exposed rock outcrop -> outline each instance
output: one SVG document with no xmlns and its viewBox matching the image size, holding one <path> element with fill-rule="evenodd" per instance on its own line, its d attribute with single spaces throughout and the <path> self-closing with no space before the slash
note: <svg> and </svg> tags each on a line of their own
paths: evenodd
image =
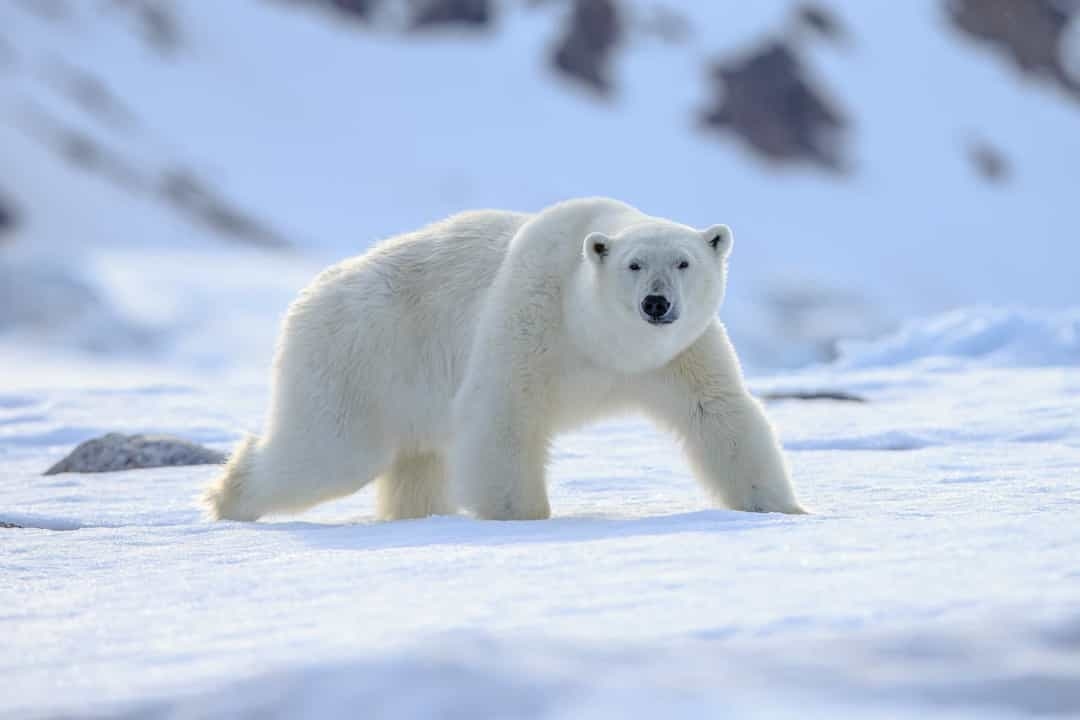
<svg viewBox="0 0 1080 720">
<path fill-rule="evenodd" d="M 125 435 L 118 433 L 110 433 L 102 437 L 89 440 L 80 444 L 66 457 L 48 469 L 44 474 L 50 475 L 68 472 L 88 473 L 117 471 L 140 468 L 212 464 L 224 463 L 224 454 L 180 438 L 166 435 Z"/>
<path fill-rule="evenodd" d="M 841 143 L 850 123 L 810 79 L 798 54 L 788 41 L 769 41 L 746 56 L 715 64 L 712 69 L 712 79 L 716 98 L 702 116 L 703 123 L 710 129 L 732 132 L 763 156 L 775 162 L 805 162 L 834 171 L 843 171 L 846 167 Z"/>
<path fill-rule="evenodd" d="M 371 20 L 381 0 L 274 0 L 278 2 L 288 4 L 314 6 L 334 11 L 346 19 L 365 23 Z"/>
<path fill-rule="evenodd" d="M 973 168 L 980 178 L 992 183 L 1001 183 L 1006 181 L 1011 173 L 1010 163 L 1001 150 L 986 141 L 978 140 L 970 143 L 967 148 L 968 156 Z"/>
<path fill-rule="evenodd" d="M 1070 74 L 1063 60 L 1063 42 L 1067 28 L 1073 16 L 1080 11 L 1080 5 L 1059 0 L 945 0 L 946 10 L 953 26 L 960 31 L 990 46 L 1007 57 L 1023 71 L 1032 75 L 1049 79 L 1080 102 L 1080 78 Z"/>
<path fill-rule="evenodd" d="M 622 27 L 619 8 L 613 0 L 574 0 L 566 27 L 552 57 L 552 62 L 556 70 L 581 82 L 593 90 L 602 94 L 610 92 L 613 86 L 610 67 L 612 54 L 622 36 Z"/>
<path fill-rule="evenodd" d="M 453 25 L 479 27 L 488 25 L 493 20 L 493 11 L 490 0 L 423 0 L 417 3 L 412 15 L 412 28 L 424 28 L 436 26 Z"/>
<path fill-rule="evenodd" d="M 136 24 L 137 29 L 144 42 L 155 51 L 164 56 L 173 55 L 184 43 L 184 34 L 172 0 L 113 0 L 112 6 L 129 13 Z"/>
<path fill-rule="evenodd" d="M 255 217 L 232 203 L 193 174 L 184 170 L 173 170 L 165 173 L 159 182 L 158 190 L 169 203 L 192 219 L 221 234 L 244 243 L 269 248 L 283 248 L 289 245 L 289 241 Z"/>
<path fill-rule="evenodd" d="M 4 196 L 0 193 L 0 240 L 16 225 L 16 216 L 14 208 Z"/>
</svg>

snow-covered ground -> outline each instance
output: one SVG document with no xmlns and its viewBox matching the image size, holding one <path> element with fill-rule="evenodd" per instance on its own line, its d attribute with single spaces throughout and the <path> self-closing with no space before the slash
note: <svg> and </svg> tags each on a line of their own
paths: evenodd
<svg viewBox="0 0 1080 720">
<path fill-rule="evenodd" d="M 257 376 L 213 382 L 133 367 L 97 367 L 66 375 L 45 365 L 3 363 L 5 386 L 0 396 L 0 520 L 26 527 L 0 531 L 0 634 L 6 639 L 0 667 L 8 716 L 127 713 L 172 717 L 214 716 L 513 717 L 1011 717 L 1050 711 L 1080 715 L 1080 368 L 1021 367 L 968 353 L 860 369 L 822 369 L 756 381 L 759 392 L 830 387 L 865 396 L 867 403 L 777 402 L 769 405 L 787 446 L 798 488 L 814 514 L 803 518 L 710 510 L 671 442 L 637 420 L 609 423 L 559 440 L 552 470 L 554 519 L 545 522 L 499 523 L 452 517 L 374 524 L 369 491 L 295 518 L 250 524 L 201 521 L 193 496 L 215 470 L 205 467 L 43 477 L 39 474 L 79 439 L 110 430 L 175 432 L 225 450 L 242 429 L 255 429 L 267 395 Z M 1013 322 L 994 313 L 952 325 L 998 326 L 998 353 Z M 1076 338 L 1050 333 L 1044 344 L 1074 343 L 1070 358 L 1077 365 Z M 899 352 L 903 334 L 883 342 L 876 357 Z M 1028 327 L 1013 337 L 1026 345 L 1037 333 Z"/>
</svg>

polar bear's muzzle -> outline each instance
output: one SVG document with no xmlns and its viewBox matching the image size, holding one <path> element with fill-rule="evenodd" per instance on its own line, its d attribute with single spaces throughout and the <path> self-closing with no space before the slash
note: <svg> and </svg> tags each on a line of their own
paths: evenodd
<svg viewBox="0 0 1080 720">
<path fill-rule="evenodd" d="M 673 304 L 666 296 L 657 294 L 650 294 L 643 299 L 640 305 L 640 309 L 644 319 L 651 324 L 658 325 L 669 324 L 675 321 L 678 317 L 678 313 Z"/>
</svg>

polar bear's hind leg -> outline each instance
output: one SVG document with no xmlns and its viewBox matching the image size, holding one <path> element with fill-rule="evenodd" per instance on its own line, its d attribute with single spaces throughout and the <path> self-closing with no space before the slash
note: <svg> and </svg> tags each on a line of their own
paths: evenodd
<svg viewBox="0 0 1080 720">
<path fill-rule="evenodd" d="M 216 520 L 252 521 L 269 514 L 300 512 L 317 504 L 354 493 L 372 481 L 388 464 L 388 457 L 376 447 L 358 447 L 339 437 L 317 441 L 309 437 L 295 438 L 285 443 L 280 436 L 268 441 L 250 436 L 239 444 L 223 473 L 205 491 L 202 499 L 209 518 Z"/>
<path fill-rule="evenodd" d="M 438 452 L 409 453 L 401 452 L 397 457 L 389 470 L 376 481 L 377 501 L 377 517 L 381 520 L 393 520 L 425 517 L 431 515 L 451 514 L 454 510 L 448 498 L 446 470 L 443 456 Z"/>
<path fill-rule="evenodd" d="M 231 519 L 240 520 L 254 520 L 259 517 L 249 508 L 238 507 L 241 498 L 245 497 L 252 473 L 253 457 L 258 439 L 255 435 L 247 435 L 236 447 L 221 475 L 205 489 L 201 497 L 201 502 L 211 520 Z"/>
</svg>

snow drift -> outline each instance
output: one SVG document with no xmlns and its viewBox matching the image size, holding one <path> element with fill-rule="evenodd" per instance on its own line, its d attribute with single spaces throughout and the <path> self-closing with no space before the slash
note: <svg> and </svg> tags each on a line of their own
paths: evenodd
<svg viewBox="0 0 1080 720">
<path fill-rule="evenodd" d="M 881 367 L 905 364 L 924 359 L 938 359 L 963 360 L 980 367 L 1010 367 L 1071 366 L 1080 365 L 1080 310 L 1041 311 L 998 308 L 972 308 L 954 311 L 930 318 L 909 321 L 895 333 L 874 341 L 845 341 L 840 343 L 838 366 L 849 369 Z"/>
</svg>

